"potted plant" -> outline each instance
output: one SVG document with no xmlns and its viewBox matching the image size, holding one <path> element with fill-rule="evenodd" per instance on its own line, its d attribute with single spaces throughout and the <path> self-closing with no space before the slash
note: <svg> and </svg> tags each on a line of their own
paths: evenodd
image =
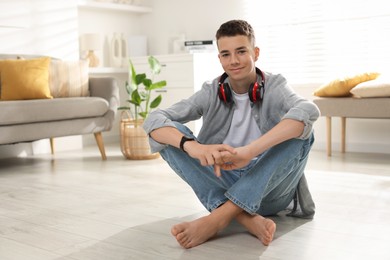
<svg viewBox="0 0 390 260">
<path fill-rule="evenodd" d="M 161 72 L 161 64 L 154 56 L 148 56 L 148 62 L 151 73 L 151 79 L 144 73 L 137 74 L 134 66 L 131 60 L 129 60 L 129 79 L 125 84 L 125 88 L 128 95 L 127 101 L 128 105 L 119 107 L 118 109 L 124 111 L 127 117 L 123 119 L 123 111 L 122 115 L 120 131 L 121 141 L 121 150 L 125 157 L 129 159 L 151 159 L 156 158 L 160 155 L 157 153 L 151 153 L 149 144 L 148 137 L 142 127 L 144 119 L 148 116 L 151 111 L 159 106 L 162 100 L 162 96 L 160 94 L 153 98 L 154 90 L 163 88 L 167 84 L 165 80 L 154 82 L 154 77 Z"/>
</svg>

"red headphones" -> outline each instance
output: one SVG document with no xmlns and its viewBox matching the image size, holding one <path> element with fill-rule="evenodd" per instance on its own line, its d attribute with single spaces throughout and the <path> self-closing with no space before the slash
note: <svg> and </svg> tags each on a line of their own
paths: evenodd
<svg viewBox="0 0 390 260">
<path fill-rule="evenodd" d="M 259 74 L 261 78 L 261 83 L 256 82 L 251 84 L 248 91 L 249 98 L 251 102 L 255 103 L 262 100 L 264 96 L 264 75 L 262 71 L 260 69 L 256 68 L 256 72 L 258 76 Z M 225 72 L 221 76 L 218 83 L 218 95 L 221 101 L 229 105 L 232 101 L 232 94 L 231 89 L 228 83 L 224 83 L 228 76 Z"/>
</svg>

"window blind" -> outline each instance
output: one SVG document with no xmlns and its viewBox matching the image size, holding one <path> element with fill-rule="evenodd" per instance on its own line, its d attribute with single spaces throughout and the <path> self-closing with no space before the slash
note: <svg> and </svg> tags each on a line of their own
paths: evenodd
<svg viewBox="0 0 390 260">
<path fill-rule="evenodd" d="M 257 65 L 265 70 L 277 73 L 282 73 L 293 84 L 323 83 L 340 76 L 346 76 L 368 71 L 377 71 L 385 74 L 390 67 L 390 53 L 389 49 L 390 43 L 390 9 L 385 1 L 379 0 L 364 1 L 360 0 L 330 0 L 326 1 L 318 0 L 290 0 L 258 1 L 244 0 L 245 19 L 253 25 L 256 35 L 256 42 L 260 49 L 260 58 Z"/>
</svg>

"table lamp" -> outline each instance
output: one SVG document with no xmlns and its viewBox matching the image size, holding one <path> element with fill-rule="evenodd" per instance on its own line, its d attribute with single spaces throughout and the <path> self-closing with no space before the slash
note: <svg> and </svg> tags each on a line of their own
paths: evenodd
<svg viewBox="0 0 390 260">
<path fill-rule="evenodd" d="M 92 33 L 89 33 L 81 35 L 80 43 L 80 47 L 82 51 L 87 52 L 87 54 L 86 58 L 89 59 L 89 67 L 97 67 L 99 64 L 99 59 L 96 55 L 94 51 L 96 51 L 101 50 L 102 46 L 101 45 L 101 39 L 100 34 Z"/>
</svg>

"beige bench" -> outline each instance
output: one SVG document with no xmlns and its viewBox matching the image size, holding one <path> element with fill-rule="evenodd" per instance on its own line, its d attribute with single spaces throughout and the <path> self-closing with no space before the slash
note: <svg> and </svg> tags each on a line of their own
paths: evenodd
<svg viewBox="0 0 390 260">
<path fill-rule="evenodd" d="M 318 98 L 316 97 L 313 101 L 319 108 L 321 112 L 321 115 L 326 117 L 327 135 L 327 155 L 331 156 L 332 151 L 331 146 L 331 127 L 332 117 L 341 117 L 341 152 L 345 154 L 346 126 L 346 118 L 361 118 L 384 119 L 390 119 L 390 98 L 361 98 L 343 97 L 335 98 L 337 97 Z"/>
</svg>

